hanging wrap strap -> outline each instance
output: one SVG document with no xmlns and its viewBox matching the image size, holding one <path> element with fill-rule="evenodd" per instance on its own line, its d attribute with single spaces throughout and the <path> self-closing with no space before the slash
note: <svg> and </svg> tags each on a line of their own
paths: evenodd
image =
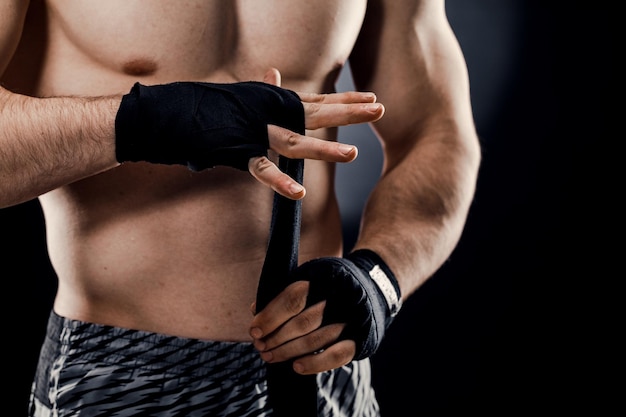
<svg viewBox="0 0 626 417">
<path fill-rule="evenodd" d="M 262 270 L 256 299 L 257 311 L 261 310 L 286 287 L 291 283 L 289 279 L 290 272 L 297 267 L 301 216 L 301 200 L 292 200 L 275 193 L 269 242 L 265 260 Z M 317 417 L 317 388 L 315 375 L 301 375 L 294 372 L 292 368 L 292 360 L 276 363 L 269 363 L 267 367 L 268 401 L 274 410 L 275 416 L 280 417 Z M 291 159 L 281 156 L 279 160 L 279 168 L 301 184 L 303 180 L 304 161 L 300 159 Z"/>
</svg>

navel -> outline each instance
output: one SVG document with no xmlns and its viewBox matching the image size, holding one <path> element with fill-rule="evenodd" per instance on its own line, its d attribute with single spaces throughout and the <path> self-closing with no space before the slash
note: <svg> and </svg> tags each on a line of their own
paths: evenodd
<svg viewBox="0 0 626 417">
<path fill-rule="evenodd" d="M 154 61 L 147 59 L 137 59 L 126 62 L 123 66 L 123 72 L 129 75 L 138 76 L 146 76 L 151 75 L 155 73 L 157 69 L 157 65 Z"/>
</svg>

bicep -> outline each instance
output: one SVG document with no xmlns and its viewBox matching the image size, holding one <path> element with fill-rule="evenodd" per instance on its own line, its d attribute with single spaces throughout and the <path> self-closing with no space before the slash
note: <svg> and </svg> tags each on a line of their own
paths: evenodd
<svg viewBox="0 0 626 417">
<path fill-rule="evenodd" d="M 373 0 L 370 5 L 360 36 L 350 57 L 350 63 L 356 88 L 362 90 L 373 91 L 386 108 L 385 116 L 373 126 L 390 154 L 396 149 L 402 155 L 416 141 L 421 140 L 442 129 L 464 129 L 472 126 L 472 116 L 469 97 L 469 85 L 466 65 L 455 36 L 447 20 L 443 0 Z"/>
<path fill-rule="evenodd" d="M 0 0 L 0 75 L 2 75 L 15 51 L 20 38 L 26 14 L 29 4 L 29 0 Z"/>
</svg>

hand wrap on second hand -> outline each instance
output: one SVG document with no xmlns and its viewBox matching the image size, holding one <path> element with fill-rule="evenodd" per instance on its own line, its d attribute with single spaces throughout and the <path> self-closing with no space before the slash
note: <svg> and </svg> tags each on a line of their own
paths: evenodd
<svg viewBox="0 0 626 417">
<path fill-rule="evenodd" d="M 267 125 L 272 124 L 295 131 L 304 125 L 304 108 L 298 95 L 293 91 L 265 83 L 250 81 L 228 84 L 221 84 L 197 82 L 178 82 L 160 85 L 146 86 L 136 83 L 128 94 L 123 97 L 115 120 L 116 140 L 116 155 L 118 162 L 133 161 L 145 161 L 153 163 L 185 165 L 194 172 L 220 165 L 228 166 L 247 171 L 249 158 L 267 155 L 269 144 Z"/>
<path fill-rule="evenodd" d="M 292 281 L 303 280 L 310 282 L 307 306 L 326 300 L 322 326 L 333 323 L 347 323 L 339 339 L 348 339 L 356 341 L 355 361 L 369 357 L 378 349 L 386 330 L 401 307 L 401 296 L 399 286 L 394 274 L 380 257 L 372 250 L 362 249 L 353 252 L 343 258 L 328 257 L 315 259 L 306 262 L 293 271 Z"/>
</svg>

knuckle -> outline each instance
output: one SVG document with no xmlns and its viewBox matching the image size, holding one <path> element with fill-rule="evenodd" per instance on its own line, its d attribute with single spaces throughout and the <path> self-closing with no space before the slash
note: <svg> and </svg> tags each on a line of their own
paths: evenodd
<svg viewBox="0 0 626 417">
<path fill-rule="evenodd" d="M 294 132 L 290 131 L 286 138 L 286 142 L 289 148 L 290 147 L 291 148 L 297 146 L 300 142 L 300 135 Z"/>
<path fill-rule="evenodd" d="M 329 97 L 329 95 L 327 94 L 317 94 L 316 97 L 316 102 L 318 103 L 322 103 L 326 102 Z"/>
<path fill-rule="evenodd" d="M 300 331 L 310 332 L 314 329 L 316 329 L 321 326 L 322 322 L 324 305 L 323 303 L 319 303 L 314 306 L 309 308 L 302 314 L 298 318 L 296 325 Z M 328 339 L 328 337 L 324 337 L 325 333 L 322 328 L 321 331 L 313 334 L 311 336 L 318 341 L 322 339 Z"/>
<path fill-rule="evenodd" d="M 314 93 L 309 96 L 309 100 L 308 100 L 311 106 L 314 106 L 325 102 L 328 96 L 327 94 L 318 94 Z"/>
<path fill-rule="evenodd" d="M 257 159 L 251 161 L 251 170 L 257 173 L 260 173 L 265 172 L 269 170 L 273 164 L 267 157 L 261 157 L 259 158 L 255 158 Z"/>
<path fill-rule="evenodd" d="M 296 314 L 300 312 L 304 307 L 306 299 L 299 293 L 295 293 L 291 292 L 287 294 L 285 299 L 284 306 L 287 311 L 292 314 Z"/>
<path fill-rule="evenodd" d="M 309 335 L 310 339 L 309 340 L 310 347 L 313 349 L 318 349 L 322 347 L 327 346 L 329 343 L 328 337 L 324 332 L 320 331 L 316 332 L 314 332 Z"/>
<path fill-rule="evenodd" d="M 274 182 L 274 186 L 276 187 L 276 190 L 288 190 L 290 186 L 294 180 L 288 175 L 283 173 L 282 173 L 278 175 L 277 176 Z"/>
<path fill-rule="evenodd" d="M 297 293 L 299 296 L 304 297 L 308 294 L 309 286 L 310 285 L 308 281 L 302 280 L 298 280 L 300 281 L 296 281 L 289 285 L 289 289 L 294 293 Z"/>
<path fill-rule="evenodd" d="M 346 105 L 345 110 L 346 117 L 349 123 L 352 123 L 357 122 L 361 119 L 362 111 L 361 113 L 361 108 L 356 106 L 350 105 Z"/>
<path fill-rule="evenodd" d="M 347 344 L 337 344 L 333 350 L 327 351 L 331 360 L 331 361 L 344 364 L 350 361 L 354 355 L 354 350 Z"/>
<path fill-rule="evenodd" d="M 326 326 L 327 329 L 332 338 L 337 339 L 341 334 L 346 326 L 346 324 L 344 323 L 333 323 Z"/>
<path fill-rule="evenodd" d="M 291 284 L 284 290 L 283 307 L 290 313 L 294 316 L 304 310 L 306 303 L 309 285 L 309 281 L 296 281 Z"/>
<path fill-rule="evenodd" d="M 322 99 L 314 103 L 310 103 L 307 107 L 307 116 L 314 116 L 320 113 L 324 100 Z"/>
<path fill-rule="evenodd" d="M 300 331 L 309 331 L 314 328 L 315 328 L 319 325 L 317 320 L 315 320 L 311 314 L 300 314 L 294 324 L 296 328 Z M 313 339 L 317 339 L 319 338 L 314 336 Z"/>
<path fill-rule="evenodd" d="M 325 106 L 325 100 L 320 101 L 320 102 L 313 105 L 313 114 L 316 115 L 322 112 L 322 108 L 324 104 Z"/>
</svg>

